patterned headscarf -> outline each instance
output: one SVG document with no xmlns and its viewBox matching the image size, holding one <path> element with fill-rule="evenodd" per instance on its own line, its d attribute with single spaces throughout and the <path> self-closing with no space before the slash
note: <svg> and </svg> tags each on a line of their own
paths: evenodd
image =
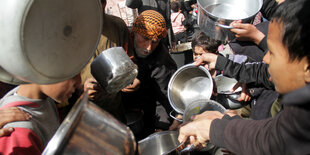
<svg viewBox="0 0 310 155">
<path fill-rule="evenodd" d="M 132 31 L 132 32 L 137 33 L 138 33 L 143 36 L 148 38 L 154 40 L 160 39 L 166 37 L 167 33 L 166 24 L 164 17 L 158 12 L 153 10 L 145 10 L 147 11 L 143 11 L 135 20 L 133 24 Z"/>
</svg>

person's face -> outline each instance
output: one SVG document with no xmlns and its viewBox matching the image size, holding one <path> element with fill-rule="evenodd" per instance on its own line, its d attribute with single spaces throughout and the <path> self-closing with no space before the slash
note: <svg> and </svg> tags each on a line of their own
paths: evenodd
<svg viewBox="0 0 310 155">
<path fill-rule="evenodd" d="M 147 57 L 149 55 L 155 50 L 158 45 L 160 40 L 153 40 L 146 38 L 141 35 L 137 33 L 135 33 L 134 38 L 134 45 L 135 51 L 138 57 L 143 58 Z"/>
<path fill-rule="evenodd" d="M 79 74 L 74 77 L 65 81 L 54 84 L 45 85 L 41 85 L 41 91 L 47 96 L 48 96 L 54 100 L 59 103 L 62 103 L 68 100 L 72 95 L 75 91 L 75 90 L 81 86 L 81 78 L 80 74 Z"/>
<path fill-rule="evenodd" d="M 269 66 L 268 71 L 275 86 L 276 91 L 281 94 L 284 94 L 300 88 L 306 85 L 306 79 L 308 71 L 308 66 L 309 66 L 306 56 L 301 60 L 289 60 L 288 48 L 283 45 L 282 40 L 282 24 L 276 21 L 272 21 L 269 26 L 268 37 L 267 41 L 269 50 L 267 54 L 265 55 L 264 60 Z"/>
<path fill-rule="evenodd" d="M 207 50 L 205 50 L 200 46 L 196 46 L 194 47 L 193 56 L 193 60 L 196 61 L 202 54 L 207 53 L 213 53 Z"/>
</svg>

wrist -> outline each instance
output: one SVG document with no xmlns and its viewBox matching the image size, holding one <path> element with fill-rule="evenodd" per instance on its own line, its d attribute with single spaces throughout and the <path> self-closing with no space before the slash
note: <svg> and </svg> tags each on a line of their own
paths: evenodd
<svg viewBox="0 0 310 155">
<path fill-rule="evenodd" d="M 257 46 L 265 36 L 262 32 L 258 31 L 258 34 L 257 32 L 254 38 L 253 41 Z"/>
</svg>

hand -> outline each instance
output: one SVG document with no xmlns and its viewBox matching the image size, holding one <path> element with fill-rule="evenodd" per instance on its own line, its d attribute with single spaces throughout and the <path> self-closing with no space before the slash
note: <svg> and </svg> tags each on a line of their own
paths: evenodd
<svg viewBox="0 0 310 155">
<path fill-rule="evenodd" d="M 232 92 L 234 92 L 237 88 L 241 86 L 242 87 L 242 91 L 240 97 L 239 96 L 238 101 L 242 101 L 246 102 L 251 100 L 251 96 L 247 87 L 246 84 L 244 84 L 239 82 L 235 84 L 231 91 Z"/>
<path fill-rule="evenodd" d="M 7 123 L 19 121 L 26 121 L 31 119 L 32 117 L 31 115 L 23 111 L 16 107 L 10 107 L 0 110 L 0 137 L 10 135 L 14 130 L 14 129 L 10 127 L 8 128 L 3 128 L 3 126 L 7 124 Z"/>
<path fill-rule="evenodd" d="M 206 68 L 210 70 L 216 69 L 215 68 L 215 67 L 218 55 L 211 53 L 205 53 L 201 55 L 194 63 L 194 65 L 199 66 L 199 65 L 203 65 Z"/>
<path fill-rule="evenodd" d="M 235 36 L 237 40 L 244 41 L 251 41 L 258 45 L 260 42 L 265 36 L 262 32 L 257 29 L 253 24 L 249 24 L 241 23 L 240 19 L 239 21 L 235 21 L 230 24 L 235 28 L 231 29 L 231 32 L 235 33 Z"/>
<path fill-rule="evenodd" d="M 93 78 L 89 78 L 85 81 L 84 86 L 84 91 L 87 91 L 89 99 L 94 101 L 98 101 L 100 98 L 101 97 L 103 96 L 104 92 L 103 88 L 101 88 L 97 81 Z"/>
<path fill-rule="evenodd" d="M 135 78 L 132 84 L 129 85 L 121 90 L 123 92 L 129 93 L 137 91 L 140 87 L 140 83 L 141 83 L 139 79 Z"/>
<path fill-rule="evenodd" d="M 227 111 L 223 114 L 226 114 L 230 116 L 231 117 L 238 115 L 238 112 L 235 110 L 231 110 L 230 109 L 226 110 Z"/>
<path fill-rule="evenodd" d="M 201 145 L 205 146 L 208 141 L 209 141 L 210 137 L 209 138 L 210 127 L 213 120 L 218 118 L 222 118 L 223 116 L 224 115 L 217 111 L 207 111 L 203 113 L 195 116 L 193 119 L 193 121 L 181 127 L 179 131 L 179 136 L 178 138 L 179 142 L 186 142 L 188 138 L 190 142 L 190 143 L 195 145 L 196 146 Z"/>
</svg>

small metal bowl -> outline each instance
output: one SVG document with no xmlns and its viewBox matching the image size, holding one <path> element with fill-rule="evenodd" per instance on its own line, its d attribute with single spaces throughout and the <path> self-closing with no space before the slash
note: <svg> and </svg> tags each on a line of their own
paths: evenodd
<svg viewBox="0 0 310 155">
<path fill-rule="evenodd" d="M 178 112 L 179 113 L 183 114 L 184 111 L 187 105 L 197 100 L 210 99 L 212 94 L 213 88 L 213 83 L 212 78 L 208 70 L 202 66 L 196 66 L 192 64 L 188 64 L 183 66 L 176 71 L 171 78 L 168 85 L 168 97 L 170 104 L 174 110 Z"/>
</svg>

